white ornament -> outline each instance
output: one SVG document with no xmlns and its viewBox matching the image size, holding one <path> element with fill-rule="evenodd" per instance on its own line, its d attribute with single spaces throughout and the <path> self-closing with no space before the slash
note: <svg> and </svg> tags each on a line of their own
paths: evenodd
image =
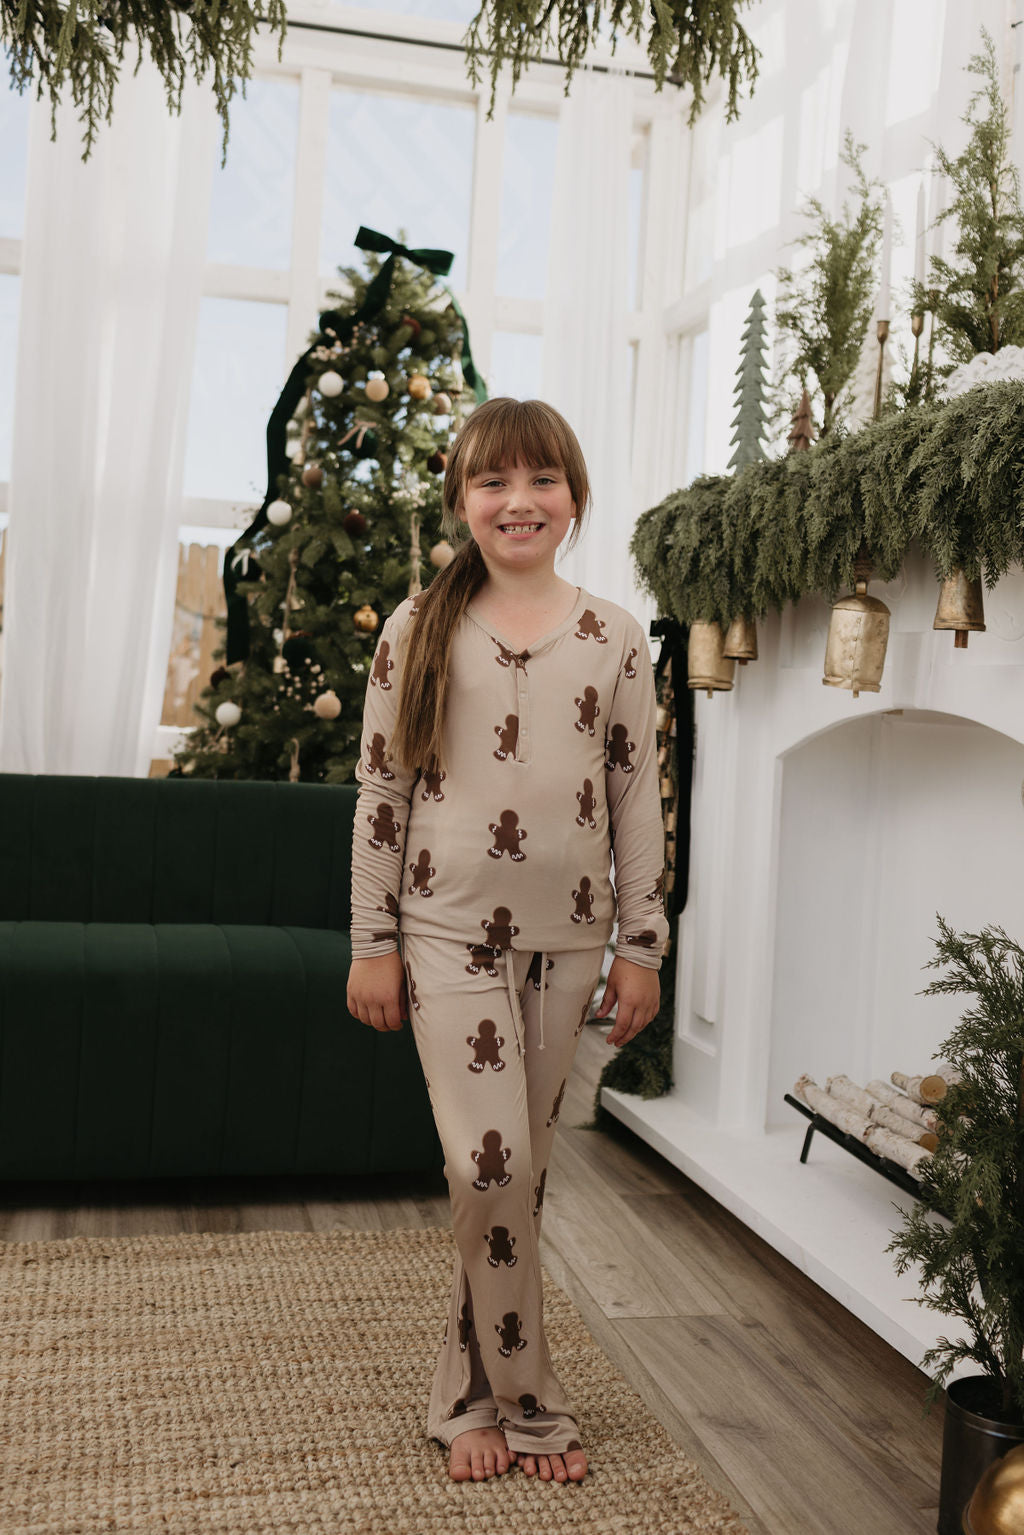
<svg viewBox="0 0 1024 1535">
<path fill-rule="evenodd" d="M 334 690 L 327 690 L 316 698 L 313 707 L 318 717 L 325 720 L 336 719 L 341 712 L 341 702 Z"/>
<path fill-rule="evenodd" d="M 231 728 L 238 724 L 242 716 L 242 712 L 239 706 L 231 701 L 225 701 L 218 706 L 215 712 L 215 717 L 220 725 L 227 728 Z"/>
<path fill-rule="evenodd" d="M 382 371 L 373 371 L 369 373 L 365 391 L 367 397 L 371 402 L 378 403 L 384 400 L 389 395 L 389 387 Z"/>
<path fill-rule="evenodd" d="M 275 526 L 285 526 L 292 518 L 292 509 L 289 503 L 282 499 L 276 499 L 268 505 L 267 514 L 268 521 Z"/>
<path fill-rule="evenodd" d="M 340 375 L 335 370 L 326 370 L 318 379 L 318 390 L 324 397 L 334 398 L 341 394 L 344 384 Z"/>
</svg>

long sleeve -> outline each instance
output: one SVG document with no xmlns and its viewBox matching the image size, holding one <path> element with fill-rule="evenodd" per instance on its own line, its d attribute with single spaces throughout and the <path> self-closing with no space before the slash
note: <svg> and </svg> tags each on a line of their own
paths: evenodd
<svg viewBox="0 0 1024 1535">
<path fill-rule="evenodd" d="M 396 718 L 400 675 L 399 640 L 410 615 L 402 607 L 384 623 L 366 688 L 360 760 L 355 773 L 359 786 L 354 826 L 352 854 L 352 911 L 351 934 L 353 958 L 377 957 L 397 950 L 398 915 L 411 798 L 419 772 L 403 769 L 390 758 L 390 743 Z"/>
<path fill-rule="evenodd" d="M 627 634 L 606 728 L 606 785 L 612 843 L 618 922 L 614 953 L 646 968 L 658 969 L 670 929 L 664 911 L 665 843 L 658 784 L 655 687 L 647 642 L 642 627 L 634 621 Z"/>
</svg>

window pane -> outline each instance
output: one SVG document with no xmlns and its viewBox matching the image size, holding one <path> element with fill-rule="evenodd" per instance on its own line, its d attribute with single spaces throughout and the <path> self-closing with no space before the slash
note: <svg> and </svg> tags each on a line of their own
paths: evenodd
<svg viewBox="0 0 1024 1535">
<path fill-rule="evenodd" d="M 10 481 L 13 427 L 17 323 L 20 286 L 20 277 L 0 274 L 0 481 Z"/>
<path fill-rule="evenodd" d="M 404 16 L 413 15 L 468 24 L 479 8 L 479 0 L 328 0 L 331 5 L 353 5 L 365 10 Z"/>
<path fill-rule="evenodd" d="M 221 144 L 218 136 L 210 215 L 207 258 L 212 262 L 280 269 L 289 267 L 300 91 L 297 83 L 256 79 L 249 81 L 245 100 L 239 95 L 232 100 L 227 166 L 220 169 Z"/>
<path fill-rule="evenodd" d="M 498 292 L 503 296 L 543 299 L 546 290 L 549 240 L 559 119 L 516 113 L 508 113 L 504 149 L 497 279 Z"/>
<path fill-rule="evenodd" d="M 186 495 L 261 502 L 266 488 L 266 423 L 286 380 L 285 349 L 287 311 L 285 306 L 206 297 L 201 304 L 190 406 L 184 489 Z"/>
<path fill-rule="evenodd" d="M 431 247 L 454 251 L 455 260 L 445 281 L 456 289 L 466 287 L 475 120 L 473 108 L 444 102 L 338 88 L 331 96 L 320 266 L 322 275 L 333 276 L 339 266 L 360 264 L 362 254 L 352 248 L 360 224 L 397 239 L 413 247 Z"/>
<path fill-rule="evenodd" d="M 538 335 L 496 331 L 493 337 L 491 370 L 487 381 L 490 396 L 508 395 L 518 399 L 537 399 L 541 392 L 542 364 L 542 337 Z"/>
<path fill-rule="evenodd" d="M 23 237 L 27 150 L 28 118 L 33 91 L 29 85 L 22 96 L 9 84 L 9 68 L 4 68 L 0 80 L 0 144 L 3 148 L 0 158 L 0 237 L 19 238 Z M 7 55 L 0 55 L 4 65 L 8 65 Z"/>
</svg>

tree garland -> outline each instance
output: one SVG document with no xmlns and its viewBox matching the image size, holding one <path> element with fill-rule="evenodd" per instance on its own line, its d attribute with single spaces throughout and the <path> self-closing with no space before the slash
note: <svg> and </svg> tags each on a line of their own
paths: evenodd
<svg viewBox="0 0 1024 1535">
<path fill-rule="evenodd" d="M 647 50 L 659 92 L 666 78 L 693 91 L 689 120 L 692 126 L 705 102 L 704 88 L 716 71 L 727 83 L 726 122 L 738 118 L 738 92 L 743 79 L 753 88 L 760 54 L 737 16 L 752 0 L 611 0 L 603 15 L 601 0 L 562 0 L 482 0 L 464 39 L 469 80 L 476 86 L 482 75 L 482 60 L 487 57 L 491 89 L 488 117 L 493 115 L 498 80 L 504 65 L 511 64 L 513 92 L 525 67 L 551 49 L 566 69 L 565 95 L 569 93 L 572 76 L 592 44 L 600 39 L 602 25 L 609 25 L 613 53 L 620 30 L 641 43 L 647 30 Z"/>
<path fill-rule="evenodd" d="M 240 79 L 243 87 L 252 70 L 252 39 L 257 26 L 263 22 L 279 33 L 279 59 L 286 26 L 285 0 L 115 0 L 0 0 L 0 43 L 9 55 L 12 83 L 20 93 L 37 77 L 37 100 L 50 93 L 52 136 L 55 140 L 57 108 L 66 83 L 83 128 L 84 160 L 88 160 L 101 123 L 111 121 L 114 92 L 127 48 L 137 45 L 136 74 L 141 65 L 146 47 L 164 82 L 169 110 L 180 113 L 185 84 L 190 74 L 199 82 L 212 69 L 213 87 L 223 128 L 222 164 L 226 161 L 229 104 Z"/>
</svg>

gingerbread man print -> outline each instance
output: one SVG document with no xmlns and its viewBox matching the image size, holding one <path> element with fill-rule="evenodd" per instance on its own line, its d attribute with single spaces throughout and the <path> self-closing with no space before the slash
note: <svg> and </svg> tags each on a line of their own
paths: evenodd
<svg viewBox="0 0 1024 1535">
<path fill-rule="evenodd" d="M 464 1352 L 467 1348 L 469 1339 L 469 1334 L 473 1324 L 470 1314 L 470 1304 L 467 1300 L 462 1306 L 458 1322 L 458 1334 L 460 1350 Z"/>
<path fill-rule="evenodd" d="M 521 1321 L 517 1312 L 512 1311 L 504 1314 L 501 1325 L 495 1324 L 495 1330 L 500 1338 L 499 1351 L 505 1358 L 510 1357 L 511 1353 L 527 1347 L 527 1341 L 520 1334 Z"/>
<path fill-rule="evenodd" d="M 435 875 L 437 871 L 430 863 L 430 853 L 428 849 L 422 849 L 415 863 L 410 863 L 408 867 L 413 877 L 412 883 L 408 888 L 408 894 L 418 891 L 421 896 L 430 897 L 434 893 L 429 887 L 429 879 Z"/>
<path fill-rule="evenodd" d="M 588 778 L 584 778 L 583 789 L 575 794 L 581 808 L 575 818 L 578 825 L 582 826 L 587 825 L 592 829 L 596 829 L 596 822 L 594 818 L 594 812 L 597 807 L 597 802 L 593 782 Z"/>
<path fill-rule="evenodd" d="M 401 850 L 398 839 L 400 832 L 400 827 L 393 817 L 391 808 L 386 802 L 378 803 L 376 816 L 368 814 L 367 819 L 373 830 L 373 835 L 368 839 L 369 845 L 379 849 L 386 844 L 391 852 L 397 853 Z"/>
<path fill-rule="evenodd" d="M 520 932 L 519 926 L 511 924 L 511 910 L 504 906 L 499 906 L 494 909 L 492 920 L 481 919 L 481 924 L 490 939 L 490 945 L 497 950 L 511 949 L 512 938 Z"/>
<path fill-rule="evenodd" d="M 659 941 L 656 933 L 652 930 L 643 930 L 639 934 L 633 935 L 626 935 L 625 940 L 626 944 L 649 949 L 656 945 Z"/>
<path fill-rule="evenodd" d="M 593 898 L 591 891 L 591 880 L 587 875 L 580 878 L 579 889 L 573 890 L 572 895 L 575 905 L 575 910 L 570 914 L 572 922 L 579 923 L 584 920 L 590 925 L 596 920 L 592 912 Z"/>
<path fill-rule="evenodd" d="M 498 725 L 494 726 L 494 733 L 499 737 L 499 744 L 493 754 L 498 760 L 503 761 L 510 757 L 515 757 L 518 742 L 519 719 L 517 714 L 508 714 L 505 719 L 504 726 Z"/>
<path fill-rule="evenodd" d="M 498 648 L 499 653 L 495 657 L 496 662 L 505 668 L 514 665 L 516 669 L 526 670 L 525 664 L 529 657 L 529 652 L 525 650 L 520 653 L 514 652 L 492 636 L 493 641 Z"/>
<path fill-rule="evenodd" d="M 483 1072 L 488 1063 L 494 1072 L 503 1070 L 506 1064 L 501 1058 L 499 1052 L 504 1043 L 504 1037 L 497 1035 L 495 1021 L 485 1018 L 479 1023 L 477 1036 L 468 1036 L 466 1042 L 474 1051 L 474 1060 L 468 1063 L 468 1070 L 478 1074 Z"/>
<path fill-rule="evenodd" d="M 482 967 L 489 977 L 496 977 L 498 972 L 493 963 L 500 951 L 498 947 L 482 944 L 471 943 L 466 945 L 471 956 L 470 963 L 465 966 L 466 972 L 475 975 L 479 974 Z"/>
<path fill-rule="evenodd" d="M 431 794 L 436 802 L 442 802 L 445 797 L 440 786 L 447 776 L 446 771 L 436 771 L 424 770 L 423 775 L 424 788 L 421 797 L 423 801 L 430 800 Z"/>
<path fill-rule="evenodd" d="M 385 737 L 380 732 L 374 732 L 370 745 L 369 761 L 366 765 L 368 773 L 378 772 L 381 778 L 386 781 L 393 780 L 395 775 L 388 767 L 385 752 Z"/>
<path fill-rule="evenodd" d="M 589 685 L 584 688 L 583 696 L 574 698 L 575 704 L 579 711 L 579 719 L 574 722 L 575 728 L 582 733 L 587 731 L 592 738 L 595 734 L 595 722 L 601 712 L 598 703 L 598 693 L 596 688 Z"/>
<path fill-rule="evenodd" d="M 533 955 L 527 974 L 527 981 L 532 983 L 535 990 L 539 992 L 541 988 L 541 963 L 542 955 L 540 951 L 536 951 Z M 554 967 L 554 959 L 546 958 L 545 971 L 550 972 Z M 548 984 L 544 980 L 544 990 L 548 989 Z"/>
<path fill-rule="evenodd" d="M 558 1120 L 565 1092 L 567 1079 L 563 1079 L 562 1083 L 553 1101 L 551 1113 L 547 1121 L 547 1127 L 551 1127 Z"/>
<path fill-rule="evenodd" d="M 628 727 L 624 724 L 613 724 L 606 745 L 607 758 L 605 768 L 611 773 L 617 765 L 626 773 L 633 772 L 633 765 L 629 760 L 629 756 L 635 749 L 635 744 L 628 739 Z"/>
<path fill-rule="evenodd" d="M 391 690 L 392 684 L 388 674 L 394 668 L 394 663 L 390 656 L 390 646 L 388 640 L 382 639 L 379 644 L 375 655 L 370 679 L 371 685 L 379 685 L 383 691 Z"/>
<path fill-rule="evenodd" d="M 484 1240 L 489 1246 L 488 1263 L 496 1269 L 503 1261 L 509 1269 L 517 1263 L 517 1257 L 513 1251 L 516 1241 L 515 1236 L 510 1236 L 507 1227 L 495 1225 L 489 1234 L 484 1234 Z"/>
<path fill-rule="evenodd" d="M 518 815 L 515 811 L 506 809 L 501 812 L 498 823 L 491 823 L 488 828 L 494 839 L 494 845 L 487 850 L 490 856 L 500 859 L 505 851 L 513 862 L 523 861 L 526 856 L 521 850 L 519 844 L 527 835 L 526 831 L 518 827 Z"/>
<path fill-rule="evenodd" d="M 502 1137 L 499 1131 L 493 1129 L 485 1132 L 482 1139 L 482 1150 L 472 1150 L 471 1156 L 477 1167 L 477 1176 L 473 1181 L 473 1187 L 482 1191 L 487 1190 L 492 1179 L 498 1187 L 503 1187 L 511 1181 L 511 1174 L 504 1168 L 511 1155 L 510 1148 L 501 1144 Z"/>
<path fill-rule="evenodd" d="M 391 892 L 387 892 L 385 896 L 385 904 L 374 909 L 384 912 L 397 919 L 399 915 L 399 906 L 397 900 Z"/>
<path fill-rule="evenodd" d="M 421 1007 L 416 995 L 416 984 L 414 979 L 408 962 L 406 962 L 405 967 L 407 983 L 407 991 L 409 1004 L 413 1009 L 418 1011 Z"/>
<path fill-rule="evenodd" d="M 607 644 L 607 637 L 601 632 L 606 626 L 605 621 L 598 618 L 594 612 L 588 608 L 584 611 L 579 620 L 575 636 L 583 641 L 592 636 L 600 644 Z"/>
<path fill-rule="evenodd" d="M 546 1176 L 546 1167 L 541 1173 L 539 1182 L 534 1191 L 535 1195 L 535 1204 L 533 1212 L 534 1216 L 539 1215 L 542 1210 L 545 1190 Z"/>
<path fill-rule="evenodd" d="M 627 679 L 632 679 L 636 677 L 637 673 L 633 663 L 638 653 L 637 647 L 632 647 L 624 663 L 623 674 Z"/>
<path fill-rule="evenodd" d="M 524 1419 L 532 1419 L 539 1412 L 544 1413 L 546 1409 L 543 1404 L 539 1403 L 535 1395 L 526 1392 L 518 1398 Z"/>
</svg>

